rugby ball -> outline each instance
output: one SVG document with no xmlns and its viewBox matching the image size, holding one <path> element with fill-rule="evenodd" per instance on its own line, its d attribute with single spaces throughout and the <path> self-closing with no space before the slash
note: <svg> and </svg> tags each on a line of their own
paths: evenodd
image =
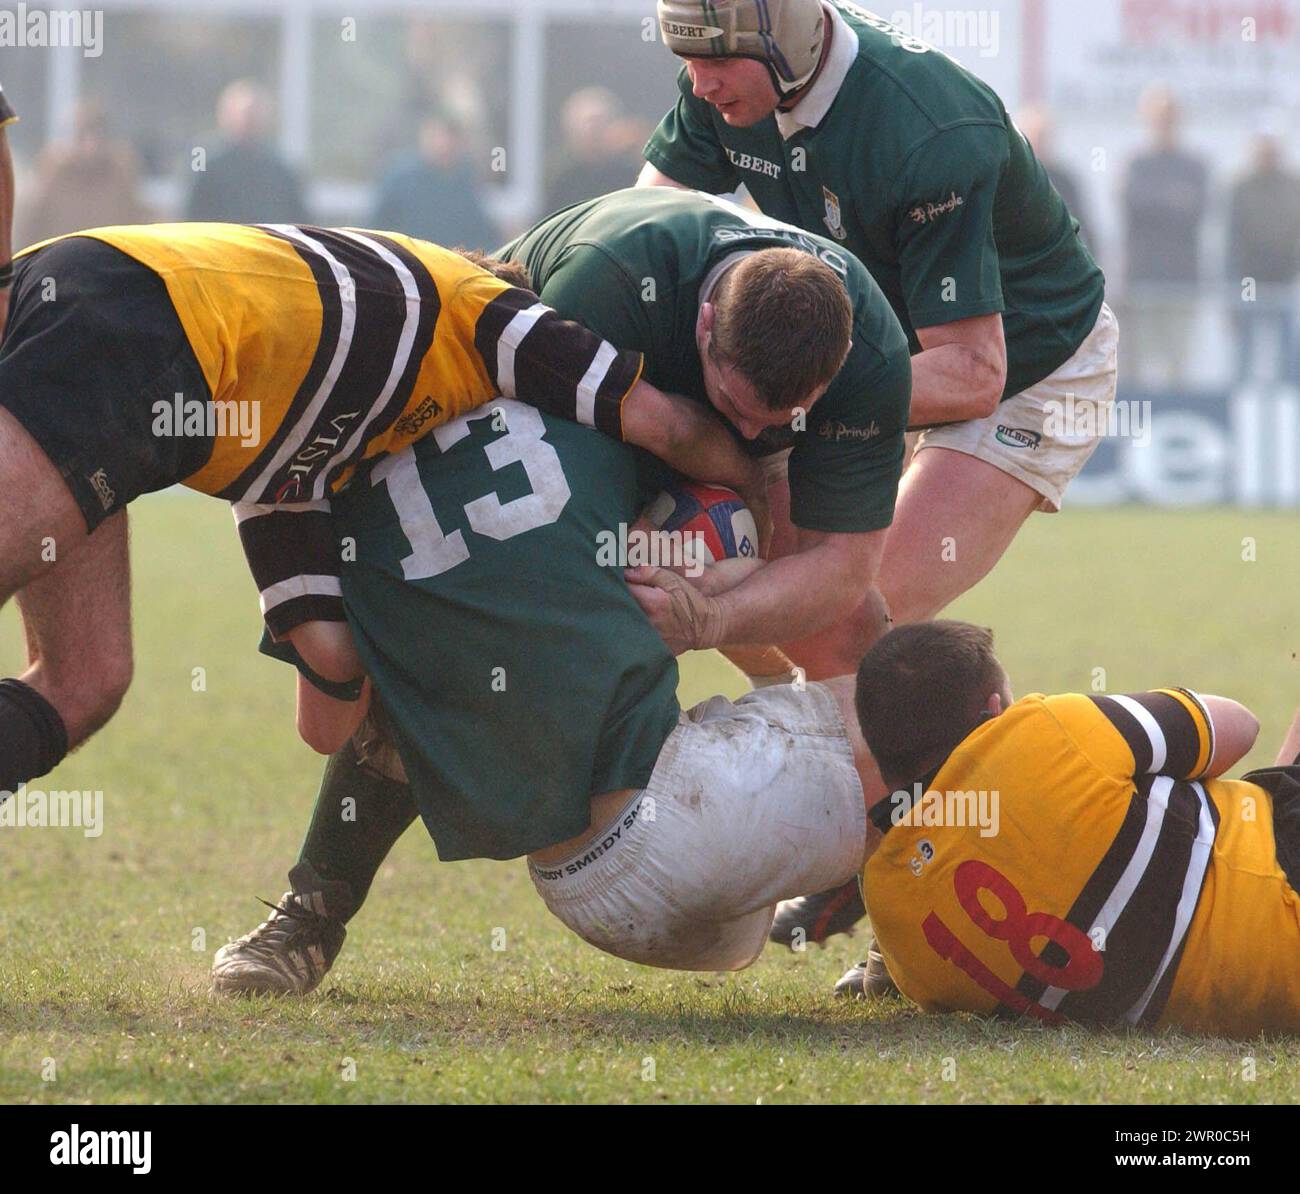
<svg viewBox="0 0 1300 1194">
<path fill-rule="evenodd" d="M 671 484 L 660 493 L 645 512 L 645 518 L 660 531 L 668 533 L 680 532 L 687 546 L 687 554 L 693 561 L 706 564 L 729 558 L 757 558 L 759 542 L 755 519 L 740 496 L 730 489 L 692 481 L 680 480 Z"/>
</svg>

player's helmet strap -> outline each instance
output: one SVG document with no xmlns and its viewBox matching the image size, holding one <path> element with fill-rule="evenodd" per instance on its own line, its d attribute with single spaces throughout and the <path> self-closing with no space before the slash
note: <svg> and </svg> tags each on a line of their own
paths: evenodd
<svg viewBox="0 0 1300 1194">
<path fill-rule="evenodd" d="M 820 64 L 825 34 L 825 15 L 820 0 L 658 0 L 658 16 L 665 43 L 675 54 L 687 57 L 743 57 L 762 62 L 768 69 L 778 94 L 784 99 L 807 84 Z"/>
</svg>

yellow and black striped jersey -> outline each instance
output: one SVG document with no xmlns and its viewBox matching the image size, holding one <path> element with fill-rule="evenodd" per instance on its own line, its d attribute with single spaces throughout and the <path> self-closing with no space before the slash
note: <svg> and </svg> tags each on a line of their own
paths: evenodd
<svg viewBox="0 0 1300 1194">
<path fill-rule="evenodd" d="M 209 388 L 208 398 L 219 410 L 249 403 L 258 413 L 258 436 L 246 436 L 247 420 L 218 420 L 209 458 L 183 484 L 236 503 L 241 533 L 271 630 L 277 634 L 310 617 L 340 618 L 337 553 L 328 525 L 328 501 L 364 459 L 399 449 L 496 396 L 512 397 L 621 437 L 621 405 L 643 368 L 641 354 L 618 350 L 581 326 L 561 319 L 529 292 L 512 287 L 448 249 L 394 233 L 284 225 L 191 224 L 99 228 L 75 234 L 102 240 L 160 276 Z"/>
<path fill-rule="evenodd" d="M 871 819 L 885 834 L 862 873 L 864 895 L 888 968 L 903 992 L 929 1010 L 966 1010 L 1115 1024 L 1159 1022 L 1182 975 L 1219 966 L 1233 931 L 1227 924 L 1207 931 L 1206 912 L 1222 894 L 1238 861 L 1256 868 L 1265 842 L 1271 870 L 1279 875 L 1270 822 L 1245 842 L 1235 827 L 1239 787 L 1250 787 L 1267 803 L 1262 788 L 1202 778 L 1213 755 L 1213 725 L 1200 699 L 1186 690 L 1168 689 L 1132 696 L 1030 695 L 973 729 L 930 778 L 872 808 Z M 1241 1021 L 1248 1011 L 1239 1004 L 1230 1010 Z M 1178 1003 L 1178 1023 L 1188 1019 L 1184 1003 Z M 1235 828 L 1220 835 L 1230 816 Z"/>
</svg>

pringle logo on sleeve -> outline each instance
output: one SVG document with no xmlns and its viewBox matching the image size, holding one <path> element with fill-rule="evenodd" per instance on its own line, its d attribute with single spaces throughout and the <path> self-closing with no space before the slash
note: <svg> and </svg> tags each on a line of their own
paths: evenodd
<svg viewBox="0 0 1300 1194">
<path fill-rule="evenodd" d="M 936 219 L 952 212 L 964 205 L 965 199 L 954 191 L 949 198 L 937 203 L 929 203 L 915 207 L 908 212 L 914 222 L 924 225 L 932 222 Z"/>
<path fill-rule="evenodd" d="M 846 439 L 867 441 L 881 435 L 880 425 L 874 419 L 867 427 L 854 427 L 837 420 L 827 420 L 820 425 L 818 433 L 821 438 L 832 440 L 836 442 Z"/>
</svg>

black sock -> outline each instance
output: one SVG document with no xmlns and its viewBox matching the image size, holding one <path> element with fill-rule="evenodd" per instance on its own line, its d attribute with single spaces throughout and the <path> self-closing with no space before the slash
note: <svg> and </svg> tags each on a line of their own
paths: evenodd
<svg viewBox="0 0 1300 1194">
<path fill-rule="evenodd" d="M 13 678 L 0 680 L 0 792 L 14 793 L 20 784 L 48 773 L 68 754 L 68 740 L 66 728 L 58 711 L 37 691 L 21 681 Z"/>
<path fill-rule="evenodd" d="M 385 777 L 372 768 L 360 763 L 356 747 L 350 742 L 328 761 L 309 828 L 300 852 L 300 861 L 310 862 L 322 879 L 348 882 L 352 900 L 351 907 L 341 919 L 346 922 L 361 908 L 377 871 L 399 837 L 417 817 L 418 810 L 409 785 Z"/>
</svg>

